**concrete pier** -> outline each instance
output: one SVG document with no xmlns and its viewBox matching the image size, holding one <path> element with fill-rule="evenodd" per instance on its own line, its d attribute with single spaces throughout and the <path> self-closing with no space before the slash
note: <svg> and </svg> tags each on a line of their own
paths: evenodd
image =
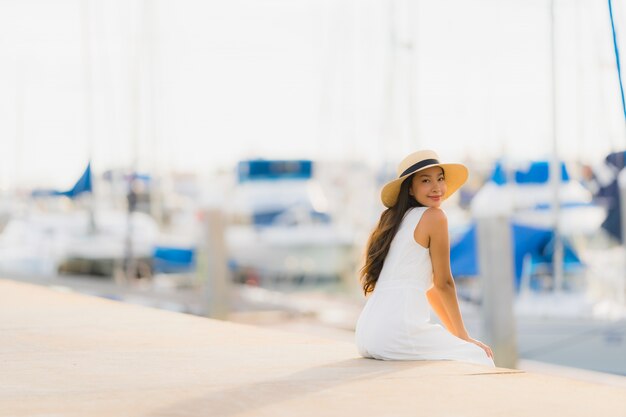
<svg viewBox="0 0 626 417">
<path fill-rule="evenodd" d="M 626 389 L 501 368 L 491 368 L 451 361 L 380 361 L 361 358 L 352 343 L 348 343 L 142 307 L 0 279 L 0 416 L 270 416 L 274 417 L 341 416 L 559 416 L 626 416 Z"/>
</svg>

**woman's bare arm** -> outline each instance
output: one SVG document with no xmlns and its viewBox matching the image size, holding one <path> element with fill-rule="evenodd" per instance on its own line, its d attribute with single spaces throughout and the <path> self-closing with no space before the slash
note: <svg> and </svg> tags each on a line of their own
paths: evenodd
<svg viewBox="0 0 626 417">
<path fill-rule="evenodd" d="M 449 324 L 445 324 L 442 314 L 437 313 L 451 333 L 460 338 L 466 340 L 470 339 L 467 331 L 463 322 L 457 298 L 456 289 L 450 267 L 450 251 L 447 219 L 444 212 L 435 208 L 428 208 L 423 215 L 425 222 L 426 230 L 430 239 L 429 243 L 431 259 L 433 270 L 433 283 L 432 292 L 434 293 L 430 298 L 438 298 L 439 304 L 447 317 Z"/>
<path fill-rule="evenodd" d="M 429 302 L 431 306 L 441 321 L 448 330 L 453 334 L 455 330 L 445 309 L 440 298 L 438 293 L 433 286 L 428 290 L 426 291 L 426 295 Z"/>
</svg>

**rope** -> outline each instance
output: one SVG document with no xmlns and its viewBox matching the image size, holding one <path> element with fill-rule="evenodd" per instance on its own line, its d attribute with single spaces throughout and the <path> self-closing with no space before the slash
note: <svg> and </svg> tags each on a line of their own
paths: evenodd
<svg viewBox="0 0 626 417">
<path fill-rule="evenodd" d="M 618 46 L 614 21 L 612 4 L 612 0 L 608 0 L 608 5 L 611 23 L 613 40 L 614 49 L 617 69 L 620 89 L 621 95 L 622 106 L 625 120 L 626 120 L 626 102 L 624 96 L 624 92 L 621 73 L 621 67 L 620 63 L 619 50 Z"/>
</svg>

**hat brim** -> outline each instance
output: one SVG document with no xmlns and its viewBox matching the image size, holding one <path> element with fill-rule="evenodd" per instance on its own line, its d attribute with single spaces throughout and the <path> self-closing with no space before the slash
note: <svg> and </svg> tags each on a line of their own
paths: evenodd
<svg viewBox="0 0 626 417">
<path fill-rule="evenodd" d="M 432 167 L 440 167 L 444 169 L 446 186 L 447 190 L 442 199 L 445 200 L 457 191 L 466 181 L 468 177 L 468 170 L 466 166 L 462 164 L 432 164 L 393 180 L 384 185 L 381 191 L 381 200 L 386 207 L 391 208 L 396 204 L 401 185 L 404 180 L 410 176 L 416 173 Z"/>
</svg>

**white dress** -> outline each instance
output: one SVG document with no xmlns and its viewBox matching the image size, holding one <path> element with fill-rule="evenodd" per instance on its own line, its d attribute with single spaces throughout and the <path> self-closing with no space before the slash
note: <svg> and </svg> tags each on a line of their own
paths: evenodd
<svg viewBox="0 0 626 417">
<path fill-rule="evenodd" d="M 427 207 L 415 207 L 407 211 L 393 240 L 374 290 L 368 299 L 357 321 L 355 337 L 356 345 L 360 355 L 364 357 L 385 360 L 454 360 L 494 366 L 493 360 L 489 358 L 483 349 L 472 343 L 463 340 L 453 335 L 440 325 L 430 323 L 430 306 L 425 293 L 432 285 L 433 275 L 429 249 L 423 247 L 414 240 L 414 230 Z"/>
</svg>

